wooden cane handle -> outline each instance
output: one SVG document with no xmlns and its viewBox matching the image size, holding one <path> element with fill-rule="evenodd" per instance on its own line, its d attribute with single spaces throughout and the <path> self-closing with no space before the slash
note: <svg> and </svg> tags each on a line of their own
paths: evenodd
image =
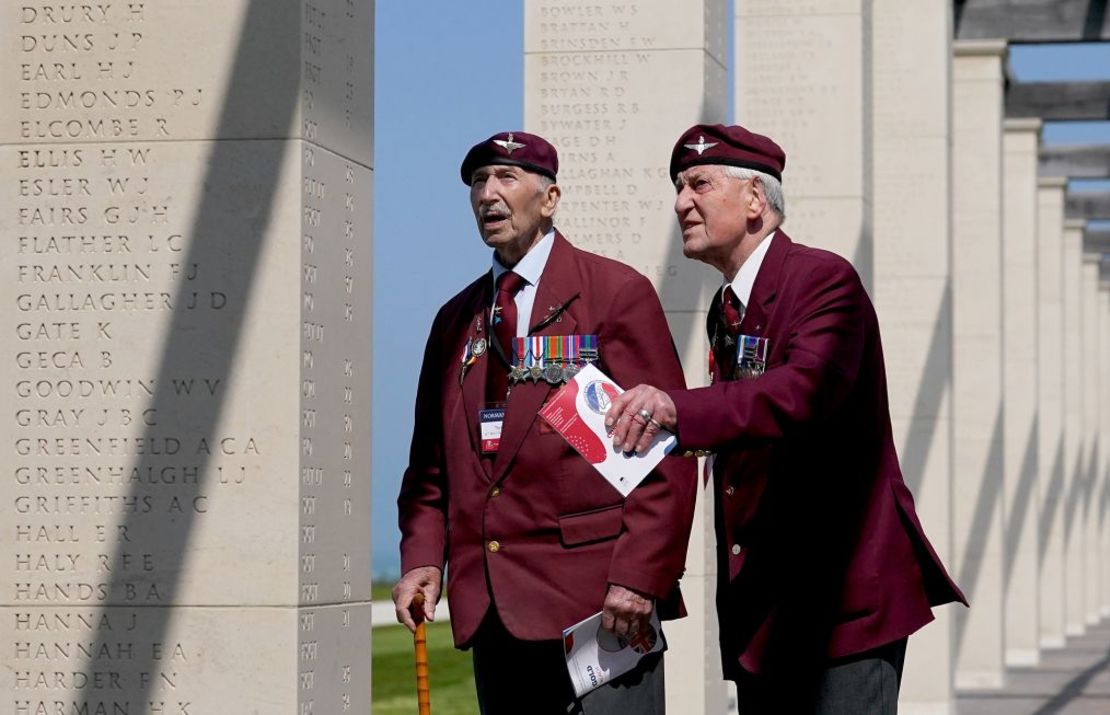
<svg viewBox="0 0 1110 715">
<path fill-rule="evenodd" d="M 417 684 L 418 708 L 419 715 L 431 715 L 429 675 L 427 647 L 426 626 L 423 616 L 423 609 L 424 599 L 422 595 L 417 595 L 413 600 L 413 614 L 417 622 L 414 638 L 415 664 Z M 415 613 L 418 608 L 420 613 Z"/>
</svg>

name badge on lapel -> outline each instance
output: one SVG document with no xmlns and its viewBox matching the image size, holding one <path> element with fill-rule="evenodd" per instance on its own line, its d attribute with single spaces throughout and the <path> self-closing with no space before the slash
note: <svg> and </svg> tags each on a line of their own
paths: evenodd
<svg viewBox="0 0 1110 715">
<path fill-rule="evenodd" d="M 479 410 L 480 438 L 481 442 L 480 449 L 483 454 L 493 454 L 498 451 L 506 412 L 506 407 L 488 408 Z"/>
<path fill-rule="evenodd" d="M 737 337 L 737 379 L 750 379 L 757 378 L 765 372 L 767 359 L 769 352 L 769 339 L 764 337 L 741 335 Z"/>
</svg>

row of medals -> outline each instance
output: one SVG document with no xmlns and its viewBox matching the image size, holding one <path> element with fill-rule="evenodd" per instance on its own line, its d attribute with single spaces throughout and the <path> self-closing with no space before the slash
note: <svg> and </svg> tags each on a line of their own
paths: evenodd
<svg viewBox="0 0 1110 715">
<path fill-rule="evenodd" d="M 559 359 L 540 364 L 525 366 L 519 363 L 512 365 L 509 376 L 511 381 L 517 384 L 526 380 L 536 383 L 542 379 L 553 385 L 567 382 L 573 379 L 583 367 L 579 362 Z M 479 338 L 474 341 L 469 353 L 474 359 L 482 356 L 489 347 L 486 338 Z M 579 349 L 579 357 L 582 364 L 590 364 L 596 361 L 598 357 L 597 349 Z"/>
<path fill-rule="evenodd" d="M 516 363 L 512 368 L 509 377 L 514 382 L 521 382 L 528 380 L 535 383 L 542 379 L 553 385 L 568 382 L 574 378 L 582 368 L 584 364 L 589 364 L 597 360 L 597 350 L 580 350 L 580 357 L 583 364 L 574 361 L 564 360 L 554 360 L 541 365 L 533 365 L 529 367 Z"/>
</svg>

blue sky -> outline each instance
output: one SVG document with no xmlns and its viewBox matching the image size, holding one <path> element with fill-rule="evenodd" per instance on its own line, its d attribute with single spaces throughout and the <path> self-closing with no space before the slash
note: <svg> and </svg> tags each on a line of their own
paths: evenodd
<svg viewBox="0 0 1110 715">
<path fill-rule="evenodd" d="M 468 2 L 379 0 L 376 5 L 375 105 L 373 455 L 373 566 L 375 574 L 396 572 L 398 565 L 395 501 L 411 438 L 415 386 L 429 327 L 438 307 L 489 266 L 490 256 L 479 238 L 469 206 L 467 189 L 458 176 L 458 166 L 469 147 L 494 133 L 523 128 L 523 15 L 521 2 Z"/>
<path fill-rule="evenodd" d="M 479 239 L 457 168 L 468 147 L 496 132 L 523 128 L 523 2 L 378 1 L 376 5 L 375 109 L 373 475 L 373 566 L 375 575 L 395 575 L 398 565 L 395 500 L 411 437 L 414 395 L 427 332 L 438 306 L 489 267 L 489 254 Z M 1014 47 L 1010 63 L 1019 81 L 1110 78 L 1110 47 L 1075 45 L 1044 48 Z M 1110 122 L 1050 123 L 1044 133 L 1046 143 L 1110 142 Z"/>
</svg>

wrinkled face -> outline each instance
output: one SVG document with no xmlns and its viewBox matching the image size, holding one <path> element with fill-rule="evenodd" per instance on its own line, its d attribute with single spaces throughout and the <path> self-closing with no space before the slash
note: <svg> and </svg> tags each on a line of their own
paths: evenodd
<svg viewBox="0 0 1110 715">
<path fill-rule="evenodd" d="M 473 171 L 470 193 L 470 200 L 480 233 L 485 243 L 503 255 L 513 256 L 520 249 L 527 250 L 535 240 L 543 236 L 539 233 L 547 220 L 553 216 L 559 193 L 555 186 L 544 187 L 540 176 L 517 166 L 505 165 L 488 165 Z"/>
<path fill-rule="evenodd" d="M 750 205 L 752 180 L 743 180 L 725 174 L 724 168 L 716 165 L 693 166 L 677 175 L 675 210 L 682 235 L 684 256 L 715 264 L 713 259 L 726 256 L 739 245 L 746 233 L 748 217 L 746 210 Z"/>
</svg>

